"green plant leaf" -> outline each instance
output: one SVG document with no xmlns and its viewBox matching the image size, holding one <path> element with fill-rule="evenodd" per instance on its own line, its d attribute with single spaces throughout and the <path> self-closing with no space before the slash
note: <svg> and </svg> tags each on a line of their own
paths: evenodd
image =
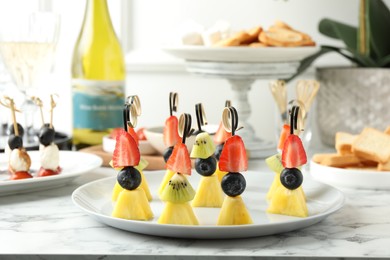
<svg viewBox="0 0 390 260">
<path fill-rule="evenodd" d="M 355 27 L 326 18 L 327 19 L 322 19 L 319 24 L 319 28 L 320 33 L 332 38 L 341 40 L 346 44 L 347 48 L 355 51 L 357 50 L 357 28 Z"/>
<path fill-rule="evenodd" d="M 378 65 L 381 67 L 390 67 L 390 55 L 389 55 L 385 57 L 380 60 L 379 59 Z"/>
<path fill-rule="evenodd" d="M 382 58 L 390 54 L 390 12 L 388 8 L 385 3 L 381 0 L 370 0 L 369 3 L 368 10 L 369 24 L 371 36 L 371 42 L 372 48 L 378 57 Z"/>
</svg>

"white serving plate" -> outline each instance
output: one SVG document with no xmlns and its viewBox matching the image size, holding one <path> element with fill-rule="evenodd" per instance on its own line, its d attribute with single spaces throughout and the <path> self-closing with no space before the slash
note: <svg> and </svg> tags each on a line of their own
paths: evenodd
<svg viewBox="0 0 390 260">
<path fill-rule="evenodd" d="M 163 48 L 164 51 L 174 56 L 185 60 L 200 61 L 225 62 L 257 62 L 255 63 L 286 62 L 299 61 L 308 56 L 318 51 L 320 47 L 266 47 L 262 48 L 246 47 L 216 47 L 194 46 L 184 46 L 176 46 Z"/>
<path fill-rule="evenodd" d="M 102 164 L 102 159 L 95 155 L 86 153 L 69 151 L 60 151 L 60 166 L 62 170 L 60 174 L 52 176 L 40 177 L 35 177 L 40 167 L 39 160 L 39 151 L 29 151 L 28 154 L 30 155 L 32 163 L 31 168 L 31 172 L 34 178 L 17 180 L 9 180 L 9 174 L 7 171 L 8 165 L 4 154 L 0 154 L 1 159 L 0 164 L 2 171 L 0 174 L 0 196 L 13 194 L 30 192 L 48 189 L 63 186 L 82 174 L 89 172 L 101 166 Z"/>
<path fill-rule="evenodd" d="M 154 219 L 150 221 L 137 221 L 127 220 L 111 217 L 111 213 L 113 209 L 113 202 L 111 202 L 111 192 L 117 178 L 111 177 L 95 181 L 84 185 L 75 190 L 71 197 L 76 205 L 95 219 L 110 226 L 120 229 L 143 234 L 170 237 L 212 239 L 242 238 L 268 235 L 286 232 L 310 226 L 319 222 L 342 207 L 344 203 L 344 196 L 340 191 L 325 184 L 308 180 L 304 181 L 304 188 L 308 201 L 309 217 L 302 218 L 271 214 L 266 213 L 267 204 L 265 198 L 274 174 L 270 172 L 250 172 L 244 173 L 248 185 L 242 196 L 251 214 L 254 224 L 248 225 L 222 226 L 215 226 L 220 208 L 198 208 L 194 209 L 200 223 L 200 226 L 168 225 L 157 224 L 157 220 L 165 204 L 155 194 L 165 172 L 161 171 L 146 172 L 145 175 L 154 198 L 151 203 L 151 207 L 154 214 Z M 194 172 L 189 180 L 195 189 L 200 177 Z"/>
<path fill-rule="evenodd" d="M 312 177 L 316 180 L 333 186 L 340 187 L 352 188 L 357 189 L 371 189 L 390 190 L 390 171 L 377 171 L 361 169 L 362 170 L 356 169 L 347 169 L 332 167 L 324 166 L 315 162 L 311 161 L 310 164 L 310 173 Z"/>
</svg>

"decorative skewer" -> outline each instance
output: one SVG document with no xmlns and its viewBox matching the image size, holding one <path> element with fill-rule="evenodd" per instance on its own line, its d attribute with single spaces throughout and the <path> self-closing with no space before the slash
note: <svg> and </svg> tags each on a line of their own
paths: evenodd
<svg viewBox="0 0 390 260">
<path fill-rule="evenodd" d="M 286 86 L 284 81 L 278 80 L 277 81 L 271 82 L 269 87 L 276 103 L 279 109 L 281 117 L 283 124 L 286 124 L 288 119 L 287 112 L 287 91 Z"/>
<path fill-rule="evenodd" d="M 4 95 L 3 100 L 0 100 L 0 104 L 7 108 L 11 110 L 11 114 L 14 130 L 15 136 L 19 136 L 19 132 L 17 123 L 16 118 L 16 112 L 21 112 L 20 110 L 16 109 L 14 100 L 11 98 L 7 96 L 5 96 Z"/>
<path fill-rule="evenodd" d="M 308 113 L 315 98 L 319 90 L 320 86 L 319 82 L 314 80 L 299 80 L 296 86 L 296 91 L 297 99 L 301 101 L 304 105 L 305 109 L 305 120 L 307 117 L 307 113 Z"/>
<path fill-rule="evenodd" d="M 39 107 L 40 113 L 42 124 L 43 125 L 45 124 L 43 110 L 43 104 L 42 100 L 38 97 L 33 96 L 32 98 L 31 96 L 32 101 Z"/>
<path fill-rule="evenodd" d="M 54 96 L 58 96 L 59 95 L 55 95 L 51 94 L 50 97 L 51 102 L 50 103 L 50 122 L 49 127 L 52 128 L 53 128 L 53 111 L 57 104 L 54 99 Z"/>
</svg>

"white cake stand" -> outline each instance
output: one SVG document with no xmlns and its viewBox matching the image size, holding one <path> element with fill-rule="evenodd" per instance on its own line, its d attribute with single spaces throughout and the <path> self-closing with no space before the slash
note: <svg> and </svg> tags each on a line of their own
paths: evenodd
<svg viewBox="0 0 390 260">
<path fill-rule="evenodd" d="M 264 158 L 276 153 L 276 144 L 270 141 L 266 141 L 256 136 L 254 129 L 248 120 L 252 112 L 251 106 L 248 99 L 248 95 L 255 80 L 260 79 L 284 79 L 288 78 L 294 74 L 299 66 L 299 62 L 258 63 L 230 62 L 222 62 L 186 61 L 186 67 L 189 72 L 205 77 L 213 77 L 225 79 L 228 81 L 233 91 L 232 103 L 239 113 L 239 125 L 244 127 L 240 131 L 240 135 L 243 139 L 250 158 Z"/>
<path fill-rule="evenodd" d="M 164 48 L 164 50 L 174 56 L 185 60 L 186 67 L 189 72 L 204 77 L 213 77 L 225 79 L 228 81 L 233 91 L 232 103 L 239 113 L 239 125 L 245 127 L 239 132 L 244 141 L 250 158 L 264 158 L 276 153 L 276 143 L 269 141 L 265 141 L 256 136 L 254 129 L 248 120 L 252 112 L 248 97 L 249 92 L 254 82 L 259 79 L 286 79 L 292 76 L 297 70 L 301 60 L 306 57 L 318 51 L 318 47 L 307 47 L 285 48 L 281 47 L 262 48 L 240 47 L 215 47 L 193 46 L 181 46 L 177 47 Z"/>
</svg>

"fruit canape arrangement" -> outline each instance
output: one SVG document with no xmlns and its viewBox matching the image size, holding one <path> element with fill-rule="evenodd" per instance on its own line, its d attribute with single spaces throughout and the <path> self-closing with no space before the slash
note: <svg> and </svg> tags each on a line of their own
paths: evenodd
<svg viewBox="0 0 390 260">
<path fill-rule="evenodd" d="M 222 150 L 226 141 L 230 136 L 231 138 L 231 133 L 226 131 L 226 130 L 223 125 L 222 121 L 221 121 L 217 130 L 214 136 L 213 140 L 216 145 L 216 149 L 214 154 L 217 160 L 218 161 L 219 161 Z M 216 174 L 218 177 L 219 181 L 222 181 L 222 179 L 227 173 L 228 172 L 221 171 L 217 164 Z M 229 107 L 232 105 L 231 104 L 230 100 L 226 100 L 225 105 L 225 107 Z"/>
<path fill-rule="evenodd" d="M 178 94 L 172 91 L 169 95 L 169 104 L 170 116 L 166 119 L 165 124 L 163 132 L 163 138 L 164 144 L 168 147 L 164 152 L 163 157 L 165 162 L 167 163 L 173 151 L 174 146 L 179 142 L 181 142 L 179 134 L 179 122 L 177 117 L 172 112 L 177 112 L 178 102 Z M 166 185 L 175 173 L 175 172 L 167 168 L 166 172 L 162 181 L 159 188 L 158 192 L 160 195 Z"/>
<path fill-rule="evenodd" d="M 195 197 L 195 191 L 187 179 L 186 175 L 191 176 L 191 162 L 188 150 L 185 144 L 186 138 L 190 136 L 192 133 L 191 125 L 192 121 L 190 114 L 182 114 L 180 118 L 180 126 L 179 130 L 182 134 L 182 142 L 178 142 L 174 147 L 172 153 L 167 162 L 167 168 L 175 173 L 174 174 L 162 191 L 159 197 L 165 202 L 165 206 L 157 222 L 161 224 L 193 225 L 198 225 L 199 223 L 189 202 Z"/>
<path fill-rule="evenodd" d="M 138 156 L 139 152 L 139 143 L 138 136 L 134 129 L 137 124 L 137 117 L 141 115 L 141 105 L 138 96 L 129 96 L 127 101 L 124 106 L 123 113 L 123 129 L 117 130 L 116 139 L 117 144 L 119 140 L 119 145 L 116 144 L 115 149 L 113 153 L 113 158 L 111 163 L 112 167 L 116 168 L 120 172 L 124 166 L 120 166 L 122 158 L 130 157 L 134 154 Z M 140 158 L 138 163 L 134 165 L 141 177 L 141 182 L 139 185 L 141 189 L 143 189 L 147 197 L 148 201 L 152 201 L 152 196 L 146 178 L 144 177 L 143 170 L 149 163 L 139 155 Z M 122 185 L 118 182 L 115 183 L 112 194 L 112 199 L 114 202 L 117 201 L 118 196 L 123 189 Z M 136 149 L 132 146 L 128 140 L 129 136 L 133 139 L 136 145 Z"/>
<path fill-rule="evenodd" d="M 292 108 L 290 115 L 290 126 L 284 126 L 280 137 L 281 141 L 279 142 L 284 144 L 280 146 L 282 154 L 277 154 L 266 159 L 266 162 L 270 169 L 275 172 L 274 180 L 267 194 L 267 198 L 269 205 L 267 212 L 275 214 L 279 214 L 300 217 L 308 217 L 308 212 L 305 195 L 302 188 L 303 176 L 299 168 L 307 162 L 306 154 L 301 140 L 298 135 L 294 134 L 294 130 L 298 130 L 298 117 L 300 109 L 305 109 L 301 106 L 295 104 Z M 286 134 L 286 129 L 289 129 L 289 135 Z"/>
<path fill-rule="evenodd" d="M 246 181 L 242 173 L 248 170 L 248 162 L 245 146 L 241 137 L 235 133 L 238 131 L 238 113 L 234 107 L 228 105 L 223 109 L 220 133 L 219 146 L 223 148 L 218 152 L 212 139 L 207 132 L 202 131 L 202 126 L 207 124 L 202 104 L 196 104 L 195 108 L 198 130 L 194 131 L 191 127 L 192 120 L 190 114 L 183 113 L 178 121 L 172 112 L 177 110 L 177 94 L 170 93 L 170 116 L 167 120 L 164 132 L 164 139 L 168 147 L 165 155 L 167 171 L 158 192 L 160 198 L 164 203 L 163 211 L 157 220 L 158 224 L 191 225 L 200 225 L 192 207 L 207 207 L 220 208 L 216 225 L 240 225 L 253 224 L 252 218 L 241 195 L 245 191 Z M 126 103 L 123 113 L 124 117 L 124 128 L 117 134 L 116 145 L 111 165 L 119 170 L 112 197 L 115 204 L 112 216 L 125 219 L 138 220 L 152 220 L 153 214 L 147 196 L 149 187 L 140 167 L 141 160 L 134 129 L 136 123 L 136 119 L 140 114 L 140 103 L 137 96 L 131 96 Z M 305 195 L 302 188 L 303 176 L 299 168 L 307 162 L 306 154 L 302 142 L 297 134 L 299 130 L 298 118 L 304 108 L 298 103 L 294 103 L 290 117 L 290 124 L 284 127 L 290 131 L 281 135 L 283 145 L 281 153 L 266 159 L 266 163 L 275 173 L 275 178 L 266 196 L 269 203 L 268 213 L 302 217 L 308 217 Z M 191 164 L 191 158 L 195 158 L 195 171 L 202 176 L 196 192 L 187 178 L 192 174 Z M 190 156 L 185 141 L 193 132 L 197 133 Z M 216 173 L 217 169 L 225 173 L 220 182 Z M 146 183 L 147 190 L 141 184 Z M 220 160 L 217 163 L 216 154 Z"/>
<path fill-rule="evenodd" d="M 202 176 L 196 193 L 192 203 L 192 207 L 221 207 L 223 202 L 223 195 L 220 183 L 217 174 L 215 173 L 217 168 L 217 161 L 214 156 L 215 150 L 215 146 L 209 134 L 203 131 L 201 127 L 207 123 L 203 107 L 201 103 L 198 103 L 195 108 L 198 127 L 198 132 L 190 156 L 195 159 L 195 170 Z"/>
<path fill-rule="evenodd" d="M 140 164 L 141 158 L 136 139 L 135 140 L 136 135 L 134 130 L 137 120 L 137 118 L 140 114 L 140 104 L 137 96 L 130 96 L 123 109 L 124 129 L 116 136 L 116 144 L 112 160 L 112 167 L 120 169 L 117 175 L 117 181 L 114 188 L 112 198 L 116 202 L 112 214 L 113 217 L 132 220 L 149 220 L 153 218 L 153 213 L 150 207 L 147 195 L 144 189 L 147 185 L 146 180 L 141 174 L 137 167 Z M 142 181 L 146 186 L 141 187 Z"/>
</svg>

